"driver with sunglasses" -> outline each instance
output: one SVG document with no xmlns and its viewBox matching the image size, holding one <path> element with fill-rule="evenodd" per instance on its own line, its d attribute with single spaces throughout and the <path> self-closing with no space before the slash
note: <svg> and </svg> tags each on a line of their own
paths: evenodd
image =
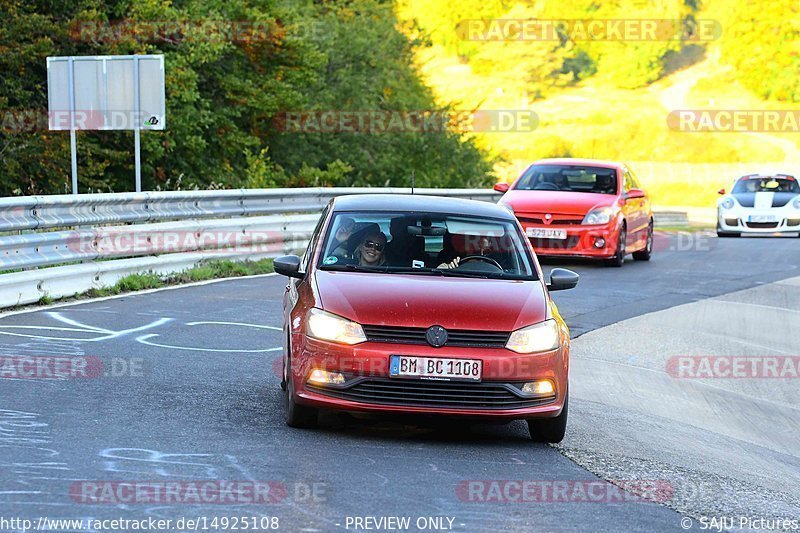
<svg viewBox="0 0 800 533">
<path fill-rule="evenodd" d="M 356 249 L 354 255 L 360 266 L 380 266 L 384 265 L 386 261 L 384 252 L 387 244 L 387 237 L 380 231 L 370 231 L 365 235 Z"/>
</svg>

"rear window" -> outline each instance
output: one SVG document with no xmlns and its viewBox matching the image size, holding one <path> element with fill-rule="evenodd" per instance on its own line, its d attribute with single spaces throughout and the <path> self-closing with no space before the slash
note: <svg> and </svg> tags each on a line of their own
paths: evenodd
<svg viewBox="0 0 800 533">
<path fill-rule="evenodd" d="M 617 185 L 616 170 L 611 168 L 575 165 L 534 165 L 527 170 L 513 189 L 518 190 L 557 191 L 582 192 L 617 195 Z"/>
<path fill-rule="evenodd" d="M 800 194 L 800 186 L 796 180 L 786 178 L 764 177 L 746 178 L 737 182 L 732 192 L 733 194 L 763 192 L 784 192 Z"/>
</svg>

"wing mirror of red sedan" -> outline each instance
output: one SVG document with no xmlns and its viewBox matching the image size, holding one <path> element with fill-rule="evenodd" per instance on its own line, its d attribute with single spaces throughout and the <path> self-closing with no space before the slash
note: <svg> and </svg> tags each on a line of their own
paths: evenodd
<svg viewBox="0 0 800 533">
<path fill-rule="evenodd" d="M 548 291 L 554 291 L 571 289 L 576 287 L 579 281 L 579 274 L 571 270 L 560 268 L 554 268 L 550 273 L 550 279 L 547 285 Z"/>
<path fill-rule="evenodd" d="M 509 190 L 510 187 L 508 183 L 502 183 L 502 182 L 494 185 L 493 189 L 498 192 L 505 193 Z"/>
<path fill-rule="evenodd" d="M 726 194 L 726 190 L 723 188 L 722 188 L 717 191 L 719 195 L 724 195 Z"/>
<path fill-rule="evenodd" d="M 304 274 L 300 273 L 299 270 L 301 259 L 295 255 L 289 255 L 276 258 L 273 263 L 275 272 L 285 276 L 297 278 L 303 278 Z"/>
<path fill-rule="evenodd" d="M 625 196 L 626 199 L 636 199 L 643 198 L 645 197 L 645 193 L 643 190 L 639 189 L 632 189 L 628 190 Z"/>
</svg>

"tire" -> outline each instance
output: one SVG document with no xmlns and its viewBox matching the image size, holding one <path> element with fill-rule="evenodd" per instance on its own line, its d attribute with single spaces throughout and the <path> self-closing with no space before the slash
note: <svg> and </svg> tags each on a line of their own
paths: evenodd
<svg viewBox="0 0 800 533">
<path fill-rule="evenodd" d="M 546 443 L 558 443 L 562 441 L 565 435 L 567 425 L 568 413 L 568 406 L 569 394 L 567 393 L 562 411 L 557 417 L 541 419 L 528 419 L 527 422 L 531 439 L 535 442 Z"/>
<path fill-rule="evenodd" d="M 296 403 L 295 398 L 294 381 L 289 375 L 284 393 L 285 417 L 286 425 L 295 428 L 313 428 L 317 426 L 318 420 L 318 409 L 302 405 Z M 292 368 L 290 364 L 288 368 Z"/>
<path fill-rule="evenodd" d="M 632 255 L 633 259 L 639 261 L 648 261 L 651 259 L 653 246 L 653 235 L 654 227 L 653 220 L 651 219 L 648 227 L 647 242 L 646 247 L 642 250 L 637 252 L 633 252 Z"/>
<path fill-rule="evenodd" d="M 617 243 L 618 241 L 617 248 L 615 255 L 611 258 L 606 260 L 606 265 L 613 267 L 622 267 L 624 263 L 625 257 L 627 255 L 626 248 L 626 239 L 627 235 L 626 226 L 623 224 L 618 236 Z"/>
</svg>

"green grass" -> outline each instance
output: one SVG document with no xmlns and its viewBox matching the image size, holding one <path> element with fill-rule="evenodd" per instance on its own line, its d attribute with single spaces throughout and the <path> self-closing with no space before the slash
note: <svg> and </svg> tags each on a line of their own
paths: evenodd
<svg viewBox="0 0 800 533">
<path fill-rule="evenodd" d="M 274 272 L 272 259 L 263 259 L 256 261 L 236 262 L 228 260 L 222 260 L 205 262 L 187 270 L 165 276 L 161 276 L 152 272 L 131 274 L 122 278 L 113 286 L 89 290 L 84 293 L 74 295 L 74 299 L 103 297 L 138 291 L 213 279 L 248 276 Z M 51 299 L 46 303 L 52 303 Z M 43 304 L 41 299 L 39 304 Z"/>
</svg>

